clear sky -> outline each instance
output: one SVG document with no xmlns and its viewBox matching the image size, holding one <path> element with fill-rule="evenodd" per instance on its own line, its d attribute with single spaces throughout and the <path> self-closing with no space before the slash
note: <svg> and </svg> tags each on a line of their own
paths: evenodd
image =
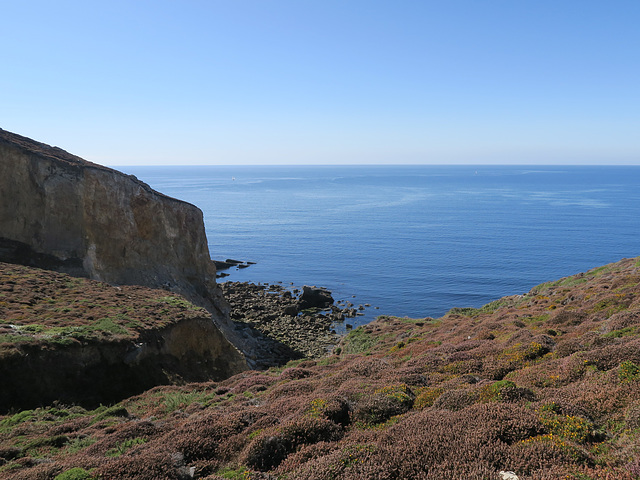
<svg viewBox="0 0 640 480">
<path fill-rule="evenodd" d="M 63 148 L 88 160 L 109 165 L 158 164 L 525 163 L 640 164 L 640 0 L 306 0 L 29 0 L 1 2 L 0 127 Z"/>
</svg>

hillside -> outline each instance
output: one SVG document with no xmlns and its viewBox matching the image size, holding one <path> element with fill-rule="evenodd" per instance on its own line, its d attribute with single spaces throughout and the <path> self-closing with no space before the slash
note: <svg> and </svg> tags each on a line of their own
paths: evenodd
<svg viewBox="0 0 640 480">
<path fill-rule="evenodd" d="M 213 323 L 208 311 L 194 305 L 175 293 L 136 286 L 112 286 L 105 283 L 54 272 L 0 262 L 0 377 L 2 381 L 0 392 L 0 412 L 18 408 L 29 408 L 58 401 L 77 403 L 87 406 L 96 406 L 101 403 L 117 401 L 157 385 L 225 378 L 243 368 L 243 362 L 226 355 L 228 343 Z"/>
<path fill-rule="evenodd" d="M 91 410 L 64 404 L 6 415 L 0 419 L 0 478 L 22 479 L 85 478 L 120 479 L 193 478 L 226 479 L 495 479 L 501 470 L 512 470 L 522 479 L 639 479 L 640 467 L 640 258 L 625 260 L 533 288 L 528 294 L 507 297 L 477 309 L 453 309 L 440 319 L 381 318 L 350 333 L 332 355 L 319 359 L 290 362 L 285 368 L 240 373 L 224 381 L 157 387 L 112 406 Z"/>
</svg>

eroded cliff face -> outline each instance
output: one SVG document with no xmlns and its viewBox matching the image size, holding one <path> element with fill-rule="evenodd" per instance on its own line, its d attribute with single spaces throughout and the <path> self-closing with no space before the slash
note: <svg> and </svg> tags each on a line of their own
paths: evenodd
<svg viewBox="0 0 640 480">
<path fill-rule="evenodd" d="M 241 358 L 228 355 L 228 343 L 208 316 L 185 320 L 158 330 L 146 332 L 134 341 L 128 339 L 100 342 L 96 341 L 56 348 L 25 344 L 2 354 L 0 364 L 0 376 L 4 385 L 0 392 L 0 411 L 7 411 L 13 408 L 33 408 L 57 401 L 91 407 L 116 402 L 159 385 L 176 384 L 224 379 L 244 369 L 244 363 Z"/>
<path fill-rule="evenodd" d="M 193 205 L 162 195 L 134 177 L 83 160 L 59 149 L 46 146 L 0 130 L 0 197 L 2 201 L 0 213 L 1 236 L 29 247 L 35 255 L 50 255 L 59 261 L 59 270 L 83 274 L 94 279 L 116 284 L 137 284 L 155 287 L 168 286 L 178 291 L 203 291 L 215 288 L 215 266 L 210 259 L 201 211 Z"/>
<path fill-rule="evenodd" d="M 236 334 L 228 318 L 228 306 L 215 282 L 215 266 L 210 257 L 205 232 L 202 212 L 193 205 L 162 195 L 134 177 L 84 160 L 67 152 L 0 129 L 0 260 L 51 269 L 119 285 L 130 284 L 169 289 L 208 309 L 225 337 L 233 339 Z M 230 365 L 243 363 L 242 354 L 227 341 L 220 354 L 226 356 Z"/>
</svg>

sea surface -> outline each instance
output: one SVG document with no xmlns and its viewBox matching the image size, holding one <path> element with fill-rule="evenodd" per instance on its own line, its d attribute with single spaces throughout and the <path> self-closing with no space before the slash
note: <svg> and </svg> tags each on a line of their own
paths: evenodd
<svg viewBox="0 0 640 480">
<path fill-rule="evenodd" d="M 502 296 L 525 293 L 539 283 L 564 277 L 624 258 L 640 255 L 640 166 L 252 166 L 216 166 L 128 167 L 118 169 L 134 175 L 162 193 L 196 204 L 203 211 L 211 255 L 215 259 L 235 259 L 257 263 L 243 270 L 231 269 L 225 280 L 324 286 L 333 292 L 336 299 L 371 305 L 353 324 L 365 323 L 382 314 L 419 318 L 441 316 L 453 307 L 479 307 Z"/>
</svg>

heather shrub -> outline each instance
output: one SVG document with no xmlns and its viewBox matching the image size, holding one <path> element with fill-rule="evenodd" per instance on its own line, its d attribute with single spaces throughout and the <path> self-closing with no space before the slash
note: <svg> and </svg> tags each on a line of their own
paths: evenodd
<svg viewBox="0 0 640 480">
<path fill-rule="evenodd" d="M 375 390 L 374 394 L 358 402 L 353 412 L 353 419 L 357 422 L 361 422 L 365 424 L 377 424 L 382 423 L 390 419 L 391 417 L 405 413 L 412 408 L 415 396 L 406 384 L 391 385 Z"/>
<path fill-rule="evenodd" d="M 640 366 L 630 361 L 623 361 L 619 367 L 618 373 L 619 379 L 623 382 L 627 382 L 640 380 Z"/>
<path fill-rule="evenodd" d="M 636 327 L 640 326 L 640 320 L 636 312 L 627 312 L 618 313 L 610 317 L 608 321 L 608 326 L 611 331 L 622 331 L 626 329 L 632 329 Z"/>
<path fill-rule="evenodd" d="M 266 432 L 254 439 L 248 447 L 245 459 L 248 466 L 261 471 L 267 471 L 276 467 L 291 453 L 297 450 L 300 446 L 325 441 L 335 441 L 341 438 L 343 433 L 341 428 L 333 422 L 323 419 L 308 417 L 303 417 L 279 428 L 274 431 Z"/>
<path fill-rule="evenodd" d="M 640 459 L 637 459 L 625 465 L 626 470 L 632 475 L 634 479 L 640 478 Z"/>
<path fill-rule="evenodd" d="M 92 444 L 87 446 L 86 452 L 90 455 L 98 455 L 105 451 L 110 451 L 113 456 L 119 455 L 134 445 L 130 443 L 136 438 L 138 443 L 142 443 L 157 433 L 157 427 L 150 422 L 146 421 L 134 421 L 117 425 L 112 428 L 113 430 L 110 435 Z"/>
<path fill-rule="evenodd" d="M 59 464 L 53 463 L 36 463 L 35 459 L 23 459 L 18 462 L 3 466 L 0 473 L 8 473 L 9 476 L 1 478 L 7 478 L 11 480 L 49 480 L 61 473 L 63 469 Z"/>
<path fill-rule="evenodd" d="M 433 408 L 455 411 L 460 410 L 475 403 L 476 399 L 476 395 L 472 392 L 466 389 L 456 389 L 443 392 L 433 403 Z"/>
<path fill-rule="evenodd" d="M 229 390 L 224 391 L 224 388 L 219 388 L 215 390 L 215 393 L 219 395 L 223 395 L 229 391 L 233 393 L 241 393 L 251 389 L 256 390 L 256 388 L 263 387 L 263 389 L 272 385 L 278 381 L 278 377 L 267 375 L 261 372 L 251 372 L 251 374 L 246 374 L 246 376 L 240 380 Z"/>
<path fill-rule="evenodd" d="M 586 348 L 585 343 L 585 339 L 582 337 L 575 337 L 558 341 L 554 351 L 554 355 L 559 358 L 568 356 L 573 354 Z"/>
<path fill-rule="evenodd" d="M 634 430 L 640 428 L 640 402 L 635 402 L 628 407 L 626 411 L 625 418 L 625 425 L 627 429 Z"/>
<path fill-rule="evenodd" d="M 293 398 L 310 393 L 314 391 L 314 386 L 306 380 L 291 380 L 293 381 L 288 381 L 271 389 L 268 393 L 269 399 L 276 399 L 282 397 L 293 397 Z"/>
<path fill-rule="evenodd" d="M 439 396 L 443 393 L 444 389 L 437 387 L 429 387 L 421 390 L 417 396 L 414 402 L 414 408 L 421 410 L 432 406 Z"/>
<path fill-rule="evenodd" d="M 565 465 L 590 464 L 591 461 L 586 451 L 567 441 L 559 437 L 555 437 L 550 434 L 529 437 L 511 446 L 510 455 L 513 465 L 518 465 L 518 471 L 528 475 L 537 470 L 543 468 L 547 468 L 558 465 Z M 547 479 L 559 478 L 552 475 Z"/>
<path fill-rule="evenodd" d="M 183 480 L 188 474 L 188 470 L 184 466 L 181 457 L 174 457 L 167 453 L 146 453 L 145 455 L 131 456 L 123 456 L 108 461 L 100 465 L 96 470 L 97 477 L 103 480 L 156 480 L 161 478 L 164 480 Z"/>
<path fill-rule="evenodd" d="M 393 368 L 390 364 L 381 359 L 373 357 L 364 357 L 362 358 L 356 358 L 340 371 L 339 377 L 349 379 L 356 377 L 367 377 L 374 378 L 380 373 Z"/>
<path fill-rule="evenodd" d="M 350 405 L 346 399 L 336 397 L 332 397 L 327 399 L 323 398 L 317 398 L 311 401 L 308 413 L 310 416 L 318 418 L 324 418 L 342 426 L 347 426 L 350 421 Z"/>
<path fill-rule="evenodd" d="M 174 430 L 168 439 L 176 450 L 182 452 L 188 462 L 199 459 L 224 459 L 223 451 L 238 447 L 242 448 L 242 443 L 239 434 L 256 421 L 259 416 L 257 412 L 250 414 L 241 411 L 232 415 L 211 414 L 194 420 Z"/>
<path fill-rule="evenodd" d="M 331 442 L 323 442 L 325 441 L 314 444 L 301 446 L 297 451 L 288 455 L 284 461 L 275 469 L 275 473 L 282 474 L 299 468 L 306 463 L 314 459 L 328 455 L 335 451 L 340 449 L 339 443 Z M 282 478 L 292 478 L 284 474 Z"/>
<path fill-rule="evenodd" d="M 591 364 L 595 365 L 598 369 L 603 371 L 612 369 L 618 367 L 623 361 L 631 362 L 636 364 L 640 363 L 640 339 L 635 338 L 627 341 L 620 339 L 616 343 L 598 349 L 594 349 L 584 353 L 584 358 Z"/>
<path fill-rule="evenodd" d="M 515 388 L 516 384 L 514 382 L 507 380 L 501 380 L 493 383 L 484 385 L 479 389 L 478 393 L 478 401 L 483 402 L 490 402 L 497 401 L 501 400 L 501 391 L 506 388 Z"/>
<path fill-rule="evenodd" d="M 513 403 L 525 401 L 526 402 L 534 401 L 536 397 L 535 393 L 531 390 L 527 388 L 523 387 L 511 386 L 506 386 L 500 389 L 499 396 L 499 400 L 503 402 L 513 402 Z"/>
<path fill-rule="evenodd" d="M 550 436 L 560 437 L 567 440 L 578 443 L 584 443 L 588 441 L 592 438 L 593 424 L 582 417 L 565 415 L 559 415 L 549 412 L 540 412 L 540 418 L 541 422 L 549 432 Z"/>
<path fill-rule="evenodd" d="M 547 321 L 552 325 L 562 325 L 573 326 L 581 324 L 582 322 L 586 320 L 586 316 L 584 313 L 573 311 L 569 311 L 564 309 L 560 311 Z"/>
<path fill-rule="evenodd" d="M 452 356 L 447 364 L 443 366 L 439 369 L 442 373 L 446 373 L 458 375 L 482 373 L 483 367 L 483 361 L 477 358 L 467 358 L 470 356 L 462 351 L 461 353 Z M 468 357 L 464 359 L 460 359 L 461 356 Z"/>
<path fill-rule="evenodd" d="M 312 375 L 313 373 L 310 369 L 300 368 L 292 367 L 294 368 L 288 368 L 283 371 L 280 375 L 280 379 L 285 379 L 294 380 L 299 379 L 306 378 Z"/>
</svg>

